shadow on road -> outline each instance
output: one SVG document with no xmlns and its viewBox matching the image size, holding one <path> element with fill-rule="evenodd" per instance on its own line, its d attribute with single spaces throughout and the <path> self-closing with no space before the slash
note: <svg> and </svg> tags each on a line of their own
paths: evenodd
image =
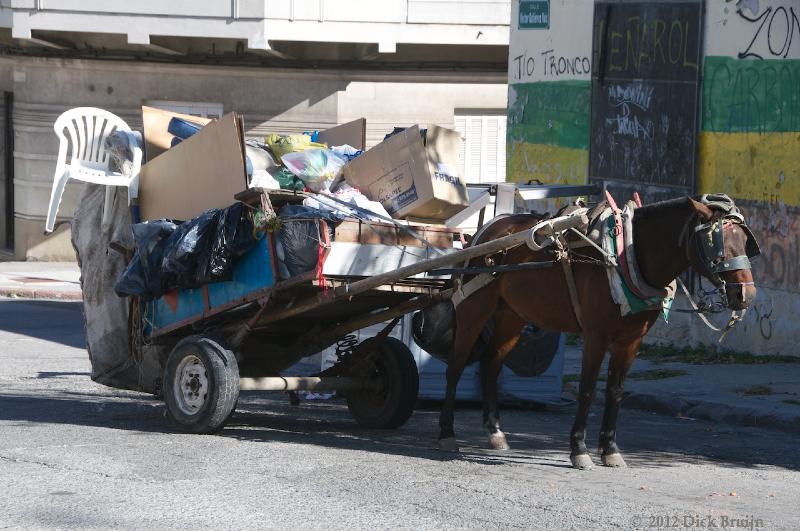
<svg viewBox="0 0 800 531">
<path fill-rule="evenodd" d="M 304 402 L 299 406 L 290 406 L 285 396 L 243 393 L 237 411 L 220 437 L 246 441 L 258 441 L 310 445 L 347 450 L 364 451 L 441 461 L 460 460 L 487 465 L 527 465 L 547 467 L 568 467 L 568 433 L 573 417 L 572 411 L 562 412 L 511 410 L 503 417 L 504 427 L 513 450 L 504 454 L 485 449 L 485 437 L 480 425 L 481 411 L 473 406 L 457 411 L 457 431 L 462 450 L 459 454 L 442 453 L 435 448 L 439 412 L 429 408 L 416 411 L 407 425 L 397 431 L 370 430 L 359 428 L 351 418 L 342 401 Z M 721 466 L 747 468 L 768 465 L 800 470 L 800 457 L 786 449 L 793 448 L 794 442 L 789 434 L 676 419 L 657 415 L 626 411 L 621 420 L 620 442 L 629 465 L 639 468 L 664 467 L 710 460 Z M 78 425 L 153 433 L 171 433 L 162 402 L 134 393 L 124 393 L 113 397 L 99 393 L 64 392 L 48 397 L 25 395 L 0 395 L 0 421 Z M 596 440 L 598 415 L 594 415 L 590 424 L 589 441 Z"/>
<path fill-rule="evenodd" d="M 0 394 L 0 421 L 59 424 L 66 424 L 151 432 L 170 432 L 163 414 L 163 405 L 160 401 L 140 399 L 121 399 L 95 394 L 72 392 L 55 393 L 49 392 L 50 396 L 44 397 L 37 396 Z"/>
<path fill-rule="evenodd" d="M 37 372 L 37 378 L 42 379 L 59 378 L 63 377 L 76 376 L 90 376 L 90 372 L 62 372 L 42 371 Z"/>
<path fill-rule="evenodd" d="M 75 348 L 86 348 L 84 320 L 82 313 L 82 303 L 78 301 L 47 301 L 2 299 L 0 303 L 0 331 L 8 332 L 66 345 Z"/>
</svg>

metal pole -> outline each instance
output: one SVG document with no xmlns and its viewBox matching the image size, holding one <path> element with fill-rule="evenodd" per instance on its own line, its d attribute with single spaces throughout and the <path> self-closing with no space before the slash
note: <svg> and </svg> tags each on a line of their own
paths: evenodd
<svg viewBox="0 0 800 531">
<path fill-rule="evenodd" d="M 261 377 L 257 378 L 240 378 L 240 390 L 245 391 L 337 391 L 378 390 L 382 388 L 381 380 L 373 378 L 343 377 Z"/>
<path fill-rule="evenodd" d="M 13 120 L 14 106 L 13 104 L 14 96 L 12 92 L 4 92 L 5 134 L 5 216 L 6 222 L 5 247 L 9 249 L 13 250 L 15 246 L 14 237 L 14 223 L 15 219 L 14 214 L 15 209 L 14 186 L 14 133 Z"/>
</svg>

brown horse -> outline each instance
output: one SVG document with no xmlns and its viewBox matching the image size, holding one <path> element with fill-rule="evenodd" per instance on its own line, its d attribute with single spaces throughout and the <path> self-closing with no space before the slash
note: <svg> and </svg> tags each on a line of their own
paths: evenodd
<svg viewBox="0 0 800 531">
<path fill-rule="evenodd" d="M 571 462 L 575 468 L 591 468 L 593 464 L 585 443 L 585 428 L 600 368 L 607 350 L 611 351 L 606 388 L 606 398 L 599 443 L 603 465 L 616 467 L 626 466 L 616 443 L 616 428 L 624 381 L 645 336 L 661 312 L 657 308 L 623 316 L 613 300 L 605 267 L 579 261 L 572 264 L 577 297 L 581 311 L 580 326 L 569 292 L 564 270 L 559 266 L 499 273 L 494 281 L 468 297 L 456 307 L 453 353 L 447 369 L 447 390 L 440 418 L 439 448 L 457 451 L 453 424 L 456 386 L 478 337 L 489 320 L 495 321 L 493 334 L 481 357 L 481 373 L 484 407 L 483 419 L 492 449 L 508 449 L 500 424 L 497 399 L 497 378 L 507 354 L 514 348 L 526 322 L 548 330 L 583 334 L 583 352 L 577 415 L 570 434 Z M 635 255 L 642 277 L 652 287 L 665 287 L 691 266 L 716 285 L 730 309 L 744 309 L 755 297 L 755 288 L 747 256 L 758 254 L 757 245 L 734 205 L 734 214 L 710 208 L 707 204 L 686 197 L 637 208 L 633 220 Z M 481 243 L 530 228 L 543 218 L 531 213 L 496 219 L 472 244 Z M 469 265 L 516 264 L 553 259 L 546 251 L 535 252 L 523 245 L 490 258 L 475 260 Z M 704 247 L 716 230 L 718 247 L 712 257 Z"/>
</svg>

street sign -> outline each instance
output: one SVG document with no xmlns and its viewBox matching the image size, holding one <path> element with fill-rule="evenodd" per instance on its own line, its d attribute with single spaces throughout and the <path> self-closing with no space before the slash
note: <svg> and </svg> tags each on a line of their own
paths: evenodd
<svg viewBox="0 0 800 531">
<path fill-rule="evenodd" d="M 550 0 L 520 0 L 519 5 L 519 10 L 518 29 L 549 29 L 550 25 Z"/>
</svg>

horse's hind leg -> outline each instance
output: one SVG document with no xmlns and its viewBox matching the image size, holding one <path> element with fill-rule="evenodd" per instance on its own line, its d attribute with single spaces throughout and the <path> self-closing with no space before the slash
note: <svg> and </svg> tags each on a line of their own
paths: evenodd
<svg viewBox="0 0 800 531">
<path fill-rule="evenodd" d="M 609 362 L 605 406 L 599 440 L 599 446 L 603 465 L 611 467 L 622 467 L 626 466 L 625 462 L 616 443 L 616 429 L 618 414 L 623 393 L 624 380 L 634 360 L 642 341 L 642 338 L 630 340 L 618 340 L 611 345 L 611 358 Z"/>
<path fill-rule="evenodd" d="M 525 323 L 509 308 L 501 303 L 501 307 L 495 314 L 494 320 L 495 326 L 492 337 L 481 358 L 481 377 L 483 401 L 483 423 L 488 432 L 489 446 L 496 450 L 505 450 L 509 449 L 506 438 L 500 427 L 500 419 L 497 394 L 497 379 L 507 356 L 517 343 Z"/>
<path fill-rule="evenodd" d="M 595 395 L 595 389 L 600 367 L 608 345 L 608 341 L 604 336 L 595 334 L 585 334 L 578 402 L 578 408 L 575 421 L 570 434 L 571 462 L 574 468 L 583 469 L 591 469 L 593 464 L 585 443 L 586 425 L 590 407 Z"/>
<path fill-rule="evenodd" d="M 477 292 L 460 304 L 456 310 L 456 325 L 454 337 L 454 346 L 452 356 L 448 363 L 446 374 L 447 383 L 445 396 L 439 421 L 440 428 L 439 441 L 439 448 L 446 451 L 458 451 L 454 430 L 454 411 L 457 385 L 477 339 L 497 305 L 497 297 L 491 286 Z"/>
</svg>

